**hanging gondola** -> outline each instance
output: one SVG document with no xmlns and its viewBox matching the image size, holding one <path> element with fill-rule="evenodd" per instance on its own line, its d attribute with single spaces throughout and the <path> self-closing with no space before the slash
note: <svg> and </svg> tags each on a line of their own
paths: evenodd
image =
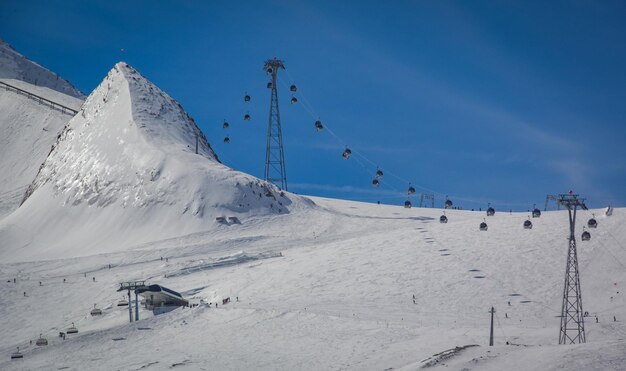
<svg viewBox="0 0 626 371">
<path fill-rule="evenodd" d="M 446 199 L 445 204 L 445 208 L 447 209 L 451 209 L 453 205 L 452 201 L 450 199 Z"/>
<path fill-rule="evenodd" d="M 411 208 L 412 206 L 411 202 L 410 200 L 406 200 L 404 203 L 404 207 L 407 208 Z"/>
<path fill-rule="evenodd" d="M 69 334 L 74 334 L 78 333 L 78 329 L 75 326 L 73 322 L 72 321 L 72 326 L 67 329 L 66 333 Z"/>
<path fill-rule="evenodd" d="M 416 191 L 414 187 L 410 185 L 409 186 L 407 190 L 407 194 L 410 195 L 414 194 Z"/>
<path fill-rule="evenodd" d="M 480 231 L 487 231 L 488 229 L 487 223 L 484 221 L 480 223 L 479 227 Z"/>
<path fill-rule="evenodd" d="M 591 235 L 590 232 L 584 230 L 584 228 L 583 227 L 583 232 L 581 236 L 582 241 L 589 241 L 591 239 Z"/>
<path fill-rule="evenodd" d="M 534 208 L 532 213 L 532 217 L 535 218 L 539 218 L 541 216 L 541 212 L 538 208 Z"/>
<path fill-rule="evenodd" d="M 244 116 L 244 121 L 250 121 L 251 119 L 251 118 L 250 114 L 246 113 Z"/>
<path fill-rule="evenodd" d="M 229 144 L 230 142 L 230 140 L 228 136 L 226 136 L 223 141 L 225 144 Z"/>
<path fill-rule="evenodd" d="M 102 315 L 102 310 L 96 307 L 96 304 L 94 304 L 94 308 L 90 311 L 90 315 L 93 316 L 97 316 Z"/>
<path fill-rule="evenodd" d="M 524 221 L 523 225 L 524 229 L 532 229 L 533 226 L 531 221 L 530 219 L 526 219 L 528 220 Z"/>
<path fill-rule="evenodd" d="M 298 101 L 296 97 L 292 97 L 290 102 L 292 103 L 290 104 L 296 104 Z"/>
<path fill-rule="evenodd" d="M 379 185 L 379 183 L 378 179 L 373 179 L 371 183 L 373 187 L 378 187 Z"/>
<path fill-rule="evenodd" d="M 346 148 L 343 152 L 342 156 L 344 160 L 348 160 L 350 157 L 352 153 L 350 149 L 348 148 Z"/>
<path fill-rule="evenodd" d="M 375 176 L 378 180 L 378 178 L 382 178 L 384 175 L 383 171 L 379 169 L 377 169 Z"/>
<path fill-rule="evenodd" d="M 244 97 L 244 102 L 248 102 L 252 99 L 251 98 L 247 93 Z"/>
<path fill-rule="evenodd" d="M 11 359 L 21 359 L 23 358 L 23 354 L 19 351 L 19 347 L 17 347 L 17 351 L 12 353 L 11 355 Z"/>
<path fill-rule="evenodd" d="M 598 223 L 597 222 L 595 218 L 595 214 L 594 213 L 592 218 L 588 220 L 587 226 L 590 228 L 597 228 Z"/>
<path fill-rule="evenodd" d="M 35 344 L 38 346 L 47 346 L 48 344 L 48 343 L 47 339 L 42 337 L 42 334 L 40 334 L 40 337 L 36 340 Z"/>
<path fill-rule="evenodd" d="M 295 84 L 292 84 L 290 87 L 290 91 L 292 92 L 296 92 L 297 90 L 297 88 Z"/>
<path fill-rule="evenodd" d="M 272 82 L 268 82 L 267 84 L 267 88 L 270 89 L 274 88 L 273 87 L 273 86 Z"/>
<path fill-rule="evenodd" d="M 440 216 L 439 220 L 441 224 L 442 223 L 447 223 L 448 221 L 448 219 L 444 211 L 444 214 Z"/>
<path fill-rule="evenodd" d="M 320 131 L 324 129 L 322 122 L 320 120 L 316 120 L 318 121 L 315 121 L 315 127 L 316 131 Z"/>
<path fill-rule="evenodd" d="M 224 120 L 223 127 L 225 129 L 229 128 L 229 124 L 226 120 L 225 122 Z"/>
<path fill-rule="evenodd" d="M 486 212 L 487 216 L 493 216 L 495 213 L 495 209 L 493 207 L 489 206 L 488 207 L 488 208 Z"/>
</svg>

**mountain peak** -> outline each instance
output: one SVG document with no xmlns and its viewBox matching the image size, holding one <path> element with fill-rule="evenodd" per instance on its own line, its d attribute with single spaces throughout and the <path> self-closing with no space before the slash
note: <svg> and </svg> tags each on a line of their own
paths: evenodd
<svg viewBox="0 0 626 371">
<path fill-rule="evenodd" d="M 69 82 L 58 75 L 25 57 L 14 49 L 11 45 L 0 39 L 0 79 L 12 79 L 22 81 L 34 85 L 48 88 L 82 100 L 85 96 Z"/>
</svg>

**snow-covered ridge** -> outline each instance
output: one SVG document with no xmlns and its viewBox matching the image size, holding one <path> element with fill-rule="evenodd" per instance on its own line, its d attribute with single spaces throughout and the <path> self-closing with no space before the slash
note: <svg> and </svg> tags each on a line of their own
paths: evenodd
<svg viewBox="0 0 626 371">
<path fill-rule="evenodd" d="M 233 216 L 242 219 L 274 214 L 288 214 L 295 205 L 306 207 L 312 203 L 297 196 L 279 190 L 275 186 L 222 165 L 205 137 L 182 106 L 124 62 L 119 62 L 87 99 L 76 116 L 66 125 L 28 190 L 20 208 L 0 224 L 0 236 L 9 248 L 28 246 L 10 259 L 51 258 L 117 251 L 126 247 L 218 227 L 217 216 Z M 36 235 L 24 239 L 25 231 L 34 226 L 39 229 Z"/>
<path fill-rule="evenodd" d="M 83 99 L 84 95 L 69 82 L 61 77 L 36 63 L 28 59 L 14 49 L 6 42 L 0 39 L 0 80 L 5 79 L 21 81 L 36 86 L 50 89 L 76 98 Z M 24 88 L 23 84 L 15 84 L 20 88 Z M 33 92 L 32 93 L 41 93 L 41 91 Z"/>
</svg>

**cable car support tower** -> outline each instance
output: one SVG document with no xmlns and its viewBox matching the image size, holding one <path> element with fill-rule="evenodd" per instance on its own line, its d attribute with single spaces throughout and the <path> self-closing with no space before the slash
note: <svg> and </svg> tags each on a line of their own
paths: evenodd
<svg viewBox="0 0 626 371">
<path fill-rule="evenodd" d="M 582 300 L 576 247 L 575 230 L 576 212 L 579 207 L 584 210 L 588 210 L 584 202 L 585 200 L 570 192 L 570 194 L 563 194 L 559 195 L 558 203 L 566 208 L 569 214 L 570 230 L 569 244 L 566 267 L 560 327 L 559 344 L 567 344 L 584 343 L 586 342 L 584 326 L 584 314 L 582 306 Z"/>
<path fill-rule="evenodd" d="M 268 129 L 264 180 L 273 183 L 282 190 L 287 190 L 287 184 L 282 137 L 280 118 L 277 93 L 277 73 L 280 68 L 285 69 L 283 61 L 275 58 L 266 61 L 264 65 L 264 70 L 272 78 L 267 87 L 271 89 L 271 96 Z"/>
</svg>

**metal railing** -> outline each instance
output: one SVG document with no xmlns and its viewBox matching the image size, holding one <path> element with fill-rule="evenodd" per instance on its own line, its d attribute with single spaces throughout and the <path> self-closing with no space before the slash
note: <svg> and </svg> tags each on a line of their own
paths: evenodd
<svg viewBox="0 0 626 371">
<path fill-rule="evenodd" d="M 19 88 L 1 81 L 0 82 L 0 87 L 4 87 L 6 91 L 11 91 L 19 95 L 22 95 L 43 105 L 50 107 L 50 108 L 61 112 L 61 113 L 73 116 L 77 114 L 78 111 L 63 105 L 42 97 Z"/>
</svg>

